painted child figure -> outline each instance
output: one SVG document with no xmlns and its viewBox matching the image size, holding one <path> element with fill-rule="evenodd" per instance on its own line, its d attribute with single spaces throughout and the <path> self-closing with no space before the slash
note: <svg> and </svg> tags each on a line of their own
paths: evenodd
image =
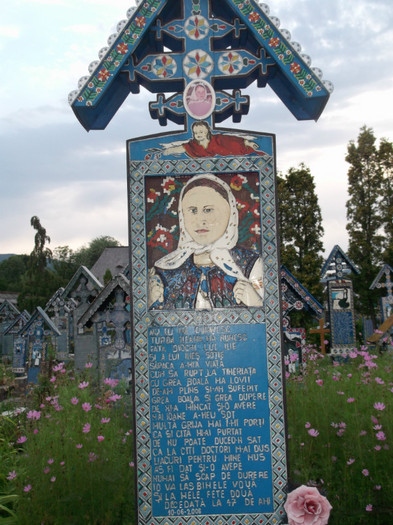
<svg viewBox="0 0 393 525">
<path fill-rule="evenodd" d="M 256 252 L 237 246 L 238 236 L 238 213 L 235 198 L 227 184 L 212 174 L 194 176 L 184 186 L 180 194 L 178 211 L 180 235 L 177 249 L 158 260 L 153 268 L 149 270 L 148 287 L 148 308 L 176 309 L 176 308 L 209 310 L 213 308 L 234 307 L 261 307 L 263 303 L 263 269 L 261 257 Z"/>
</svg>

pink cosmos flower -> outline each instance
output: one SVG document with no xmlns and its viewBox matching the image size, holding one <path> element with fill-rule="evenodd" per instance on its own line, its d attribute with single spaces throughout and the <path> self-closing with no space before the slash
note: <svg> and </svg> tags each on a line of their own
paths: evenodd
<svg viewBox="0 0 393 525">
<path fill-rule="evenodd" d="M 71 402 L 73 405 L 77 405 L 79 403 L 79 399 L 77 397 L 73 397 L 71 400 Z"/>
<path fill-rule="evenodd" d="M 135 465 L 134 462 L 130 462 L 129 465 L 132 469 Z"/>
<path fill-rule="evenodd" d="M 50 467 L 46 466 L 43 470 L 44 474 L 48 474 L 50 471 Z"/>
<path fill-rule="evenodd" d="M 344 395 L 344 392 L 338 391 L 337 390 L 337 394 L 340 395 Z"/>
<path fill-rule="evenodd" d="M 121 399 L 122 397 L 121 395 L 117 394 L 113 394 L 113 395 L 107 398 L 108 403 L 109 402 L 111 401 L 116 402 L 116 401 Z"/>
<path fill-rule="evenodd" d="M 367 431 L 363 430 L 361 430 L 359 434 L 361 436 L 367 435 Z"/>
<path fill-rule="evenodd" d="M 104 436 L 101 435 L 97 436 L 97 438 L 98 442 L 102 442 L 105 438 Z"/>
<path fill-rule="evenodd" d="M 381 485 L 375 485 L 374 488 L 374 490 L 381 490 Z"/>
<path fill-rule="evenodd" d="M 372 512 L 373 508 L 374 507 L 370 504 L 369 503 L 366 507 L 366 511 L 371 512 Z"/>
<path fill-rule="evenodd" d="M 384 403 L 380 402 L 378 402 L 374 403 L 374 409 L 375 409 L 379 411 L 383 411 L 385 408 L 385 407 Z"/>
<path fill-rule="evenodd" d="M 347 399 L 348 404 L 349 403 L 353 403 L 355 400 L 356 399 L 351 397 Z"/>
<path fill-rule="evenodd" d="M 50 480 L 52 483 L 56 481 L 56 477 L 54 476 L 52 476 Z"/>
<path fill-rule="evenodd" d="M 27 441 L 27 437 L 26 436 L 22 436 L 18 438 L 17 442 L 18 444 L 22 444 Z"/>
<path fill-rule="evenodd" d="M 377 440 L 381 441 L 385 441 L 386 439 L 385 433 L 383 431 L 379 431 L 376 435 Z"/>
<path fill-rule="evenodd" d="M 54 463 L 54 459 L 53 458 L 49 458 L 51 459 L 48 459 L 47 463 L 48 461 L 48 464 L 53 464 Z"/>
<path fill-rule="evenodd" d="M 79 449 L 80 449 L 84 446 L 81 444 L 76 444 L 76 448 Z"/>
<path fill-rule="evenodd" d="M 307 427 L 307 429 L 311 427 L 311 423 L 310 422 L 306 422 L 305 427 L 306 429 Z"/>
<path fill-rule="evenodd" d="M 88 423 L 86 423 L 83 428 L 82 432 L 85 433 L 89 433 L 91 428 L 91 425 Z"/>
<path fill-rule="evenodd" d="M 380 429 L 381 431 L 383 427 L 382 426 L 382 425 L 378 424 L 379 425 L 375 425 L 374 424 L 373 429 L 379 431 Z"/>
<path fill-rule="evenodd" d="M 367 470 L 365 467 L 362 471 L 363 476 L 367 476 L 366 477 L 370 474 L 368 470 Z"/>
<path fill-rule="evenodd" d="M 88 369 L 92 368 L 93 364 L 94 363 L 89 362 L 85 364 L 85 368 Z"/>
<path fill-rule="evenodd" d="M 32 410 L 30 411 L 29 411 L 27 415 L 27 419 L 38 420 L 39 420 L 41 416 L 41 412 L 40 411 Z"/>
<path fill-rule="evenodd" d="M 371 416 L 371 419 L 374 424 L 378 424 L 378 419 L 377 419 L 373 416 Z"/>
<path fill-rule="evenodd" d="M 383 385 L 385 384 L 383 380 L 381 378 L 377 377 L 375 377 L 375 382 L 378 384 Z"/>
<path fill-rule="evenodd" d="M 309 429 L 308 432 L 309 435 L 313 437 L 318 437 L 319 433 L 319 431 L 315 429 Z"/>
<path fill-rule="evenodd" d="M 373 448 L 377 451 L 380 451 L 382 447 L 379 445 L 377 445 Z"/>
<path fill-rule="evenodd" d="M 92 452 L 90 452 L 89 455 L 89 462 L 94 462 L 98 457 L 97 455 Z"/>
<path fill-rule="evenodd" d="M 89 382 L 85 381 L 84 381 L 80 383 L 78 387 L 82 390 L 88 387 L 89 386 Z"/>
<path fill-rule="evenodd" d="M 319 493 L 319 491 L 314 487 L 308 487 L 303 485 L 288 494 L 284 507 L 288 517 L 288 525 L 327 525 L 330 513 L 332 507 L 327 499 Z"/>
<path fill-rule="evenodd" d="M 90 411 L 92 407 L 90 403 L 87 402 L 82 404 L 82 407 L 85 412 L 89 412 Z"/>
<path fill-rule="evenodd" d="M 62 370 L 64 366 L 64 362 L 62 362 L 60 363 L 54 367 L 53 366 L 53 371 L 56 372 L 60 371 Z"/>
<path fill-rule="evenodd" d="M 54 376 L 53 375 L 50 379 L 50 382 L 53 383 L 56 381 L 56 377 Z"/>
<path fill-rule="evenodd" d="M 106 417 L 104 418 L 102 418 L 101 421 L 102 424 L 105 424 L 110 422 L 110 418 Z"/>
<path fill-rule="evenodd" d="M 317 379 L 319 380 L 316 380 L 317 385 L 322 386 L 323 384 L 323 380 L 321 379 Z"/>
<path fill-rule="evenodd" d="M 111 387 L 111 388 L 115 388 L 119 383 L 119 381 L 118 379 L 106 378 L 104 380 L 104 384 L 105 384 Z"/>
<path fill-rule="evenodd" d="M 23 490 L 27 493 L 31 491 L 32 487 L 31 484 L 29 484 L 25 486 Z"/>
<path fill-rule="evenodd" d="M 16 478 L 17 476 L 16 472 L 15 471 L 14 469 L 13 471 L 8 473 L 9 475 L 7 477 L 8 480 L 12 480 Z"/>
</svg>

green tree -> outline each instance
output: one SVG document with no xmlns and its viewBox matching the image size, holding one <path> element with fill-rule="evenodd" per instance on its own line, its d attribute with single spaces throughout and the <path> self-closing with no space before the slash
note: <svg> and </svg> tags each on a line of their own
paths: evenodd
<svg viewBox="0 0 393 525">
<path fill-rule="evenodd" d="M 383 224 L 380 204 L 380 200 L 383 178 L 373 129 L 362 126 L 356 143 L 352 140 L 348 145 L 346 160 L 350 165 L 348 172 L 348 188 L 349 198 L 346 204 L 347 210 L 347 229 L 349 236 L 349 246 L 348 255 L 360 269 L 360 275 L 353 278 L 355 292 L 358 296 L 358 309 L 366 315 L 375 316 L 374 301 L 374 294 L 369 288 L 377 272 L 377 268 L 382 261 L 382 250 L 383 236 L 380 231 Z"/>
<path fill-rule="evenodd" d="M 54 249 L 52 263 L 53 269 L 59 281 L 59 286 L 65 286 L 71 278 L 75 272 L 77 270 L 78 266 L 75 260 L 75 255 L 73 251 L 70 247 L 66 245 L 67 246 L 59 246 Z"/>
<path fill-rule="evenodd" d="M 34 248 L 29 257 L 28 267 L 27 271 L 22 278 L 22 283 L 21 292 L 18 297 L 18 306 L 21 310 L 26 309 L 32 312 L 36 306 L 44 307 L 47 301 L 58 287 L 58 282 L 53 273 L 47 269 L 47 265 L 52 257 L 52 253 L 50 249 L 46 247 L 46 243 L 50 243 L 50 238 L 46 233 L 46 229 L 41 225 L 40 220 L 37 216 L 33 216 L 30 221 L 31 225 L 36 231 L 34 239 Z"/>
<path fill-rule="evenodd" d="M 80 264 L 90 269 L 95 263 L 101 255 L 106 247 L 113 247 L 120 246 L 120 242 L 110 236 L 99 236 L 101 237 L 94 238 L 88 245 L 83 247 L 75 253 L 75 262 L 79 268 Z"/>
<path fill-rule="evenodd" d="M 380 166 L 381 166 L 383 178 L 382 187 L 381 211 L 385 237 L 383 243 L 383 262 L 393 266 L 393 144 L 386 139 L 381 139 L 378 153 Z"/>
<path fill-rule="evenodd" d="M 27 255 L 13 255 L 0 263 L 0 290 L 4 291 L 17 292 L 21 291 L 22 283 L 22 276 L 27 272 L 28 268 L 29 256 Z"/>
<path fill-rule="evenodd" d="M 321 238 L 324 232 L 322 225 L 322 218 L 317 196 L 315 192 L 315 186 L 314 179 L 309 169 L 303 163 L 297 168 L 290 168 L 286 175 L 278 178 L 279 222 L 281 264 L 285 265 L 301 283 L 308 290 L 318 299 L 322 300 L 322 288 L 320 282 L 320 272 L 323 262 L 323 244 Z"/>
</svg>

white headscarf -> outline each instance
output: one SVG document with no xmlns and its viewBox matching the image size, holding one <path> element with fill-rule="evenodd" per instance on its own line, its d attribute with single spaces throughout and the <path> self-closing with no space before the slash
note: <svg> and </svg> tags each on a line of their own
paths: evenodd
<svg viewBox="0 0 393 525">
<path fill-rule="evenodd" d="M 203 174 L 192 177 L 183 187 L 180 194 L 178 210 L 180 234 L 177 249 L 158 260 L 155 264 L 158 268 L 171 270 L 178 268 L 193 254 L 197 255 L 208 252 L 213 263 L 228 275 L 237 279 L 248 281 L 248 280 L 233 259 L 229 251 L 236 246 L 238 239 L 238 212 L 234 195 L 227 184 L 212 174 Z M 188 185 L 199 180 L 210 180 L 220 185 L 227 194 L 227 198 L 230 208 L 230 215 L 227 227 L 224 233 L 219 239 L 208 245 L 202 245 L 193 240 L 185 228 L 182 204 L 183 197 Z"/>
</svg>

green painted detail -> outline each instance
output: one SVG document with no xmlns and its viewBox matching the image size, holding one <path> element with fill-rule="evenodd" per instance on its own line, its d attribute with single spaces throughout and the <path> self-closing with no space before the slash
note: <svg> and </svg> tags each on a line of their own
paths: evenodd
<svg viewBox="0 0 393 525">
<path fill-rule="evenodd" d="M 90 107 L 96 99 L 99 98 L 109 80 L 113 75 L 122 65 L 128 56 L 129 51 L 136 43 L 145 29 L 148 19 L 151 18 L 162 4 L 164 0 L 146 0 L 141 8 L 138 9 L 137 16 L 135 16 L 129 26 L 123 32 L 118 42 L 105 59 L 100 65 L 94 76 L 85 87 L 84 91 L 79 94 L 77 98 L 77 102 L 82 103 Z"/>
<path fill-rule="evenodd" d="M 231 0 L 243 16 L 247 17 L 249 22 L 268 45 L 272 54 L 276 55 L 277 59 L 282 62 L 298 81 L 299 86 L 304 90 L 309 97 L 316 95 L 324 88 L 317 82 L 309 70 L 300 65 L 296 60 L 294 54 L 283 39 L 281 35 L 261 13 L 257 12 L 249 0 Z"/>
</svg>

